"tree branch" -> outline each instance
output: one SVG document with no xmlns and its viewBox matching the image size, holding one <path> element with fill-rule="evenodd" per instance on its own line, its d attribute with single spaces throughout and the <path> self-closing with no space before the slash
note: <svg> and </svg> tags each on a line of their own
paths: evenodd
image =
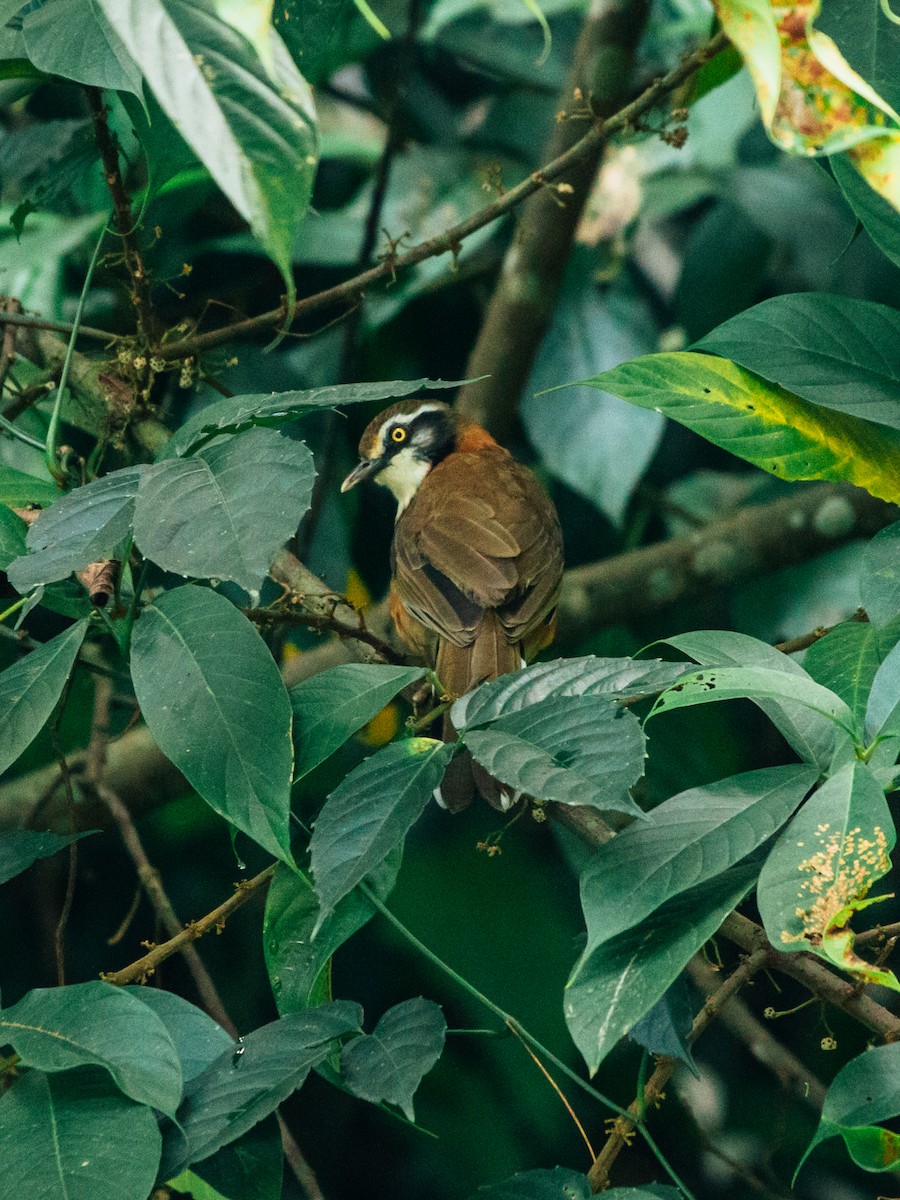
<svg viewBox="0 0 900 1200">
<path fill-rule="evenodd" d="M 720 33 L 684 59 L 678 66 L 651 84 L 636 100 L 622 108 L 606 121 L 599 121 L 573 146 L 514 186 L 493 202 L 443 233 L 420 243 L 404 254 L 387 256 L 379 266 L 369 269 L 338 285 L 297 301 L 289 317 L 294 320 L 336 305 L 354 303 L 375 283 L 394 278 L 397 272 L 443 253 L 455 253 L 464 239 L 493 222 L 566 173 L 585 158 L 591 156 L 614 135 L 634 128 L 639 119 L 656 107 L 664 98 L 679 87 L 708 61 L 729 44 L 724 34 Z M 168 361 L 204 352 L 234 340 L 268 330 L 285 322 L 285 309 L 281 307 L 207 332 L 159 346 L 157 354 Z"/>
<path fill-rule="evenodd" d="M 515 234 L 501 266 L 496 285 L 464 376 L 478 381 L 463 389 L 456 406 L 502 441 L 514 430 L 521 394 L 552 318 L 577 227 L 607 145 L 608 134 L 594 142 L 565 173 L 565 193 L 549 187 L 538 190 L 523 204 Z M 561 111 L 543 157 L 553 162 L 578 142 L 584 119 L 579 120 L 577 109 L 607 119 L 622 105 L 629 87 L 635 50 L 644 28 L 649 7 L 647 0 L 609 0 L 603 5 L 592 5 L 585 19 L 561 99 Z M 577 113 L 568 113 L 574 101 Z"/>
</svg>

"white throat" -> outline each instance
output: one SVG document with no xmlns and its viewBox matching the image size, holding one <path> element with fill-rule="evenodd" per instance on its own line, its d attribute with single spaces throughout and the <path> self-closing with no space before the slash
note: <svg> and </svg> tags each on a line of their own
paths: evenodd
<svg viewBox="0 0 900 1200">
<path fill-rule="evenodd" d="M 378 483 L 389 488 L 397 500 L 398 504 L 397 517 L 401 515 L 412 499 L 431 468 L 431 463 L 418 457 L 411 447 L 406 447 L 393 457 L 388 465 L 376 477 Z"/>
</svg>

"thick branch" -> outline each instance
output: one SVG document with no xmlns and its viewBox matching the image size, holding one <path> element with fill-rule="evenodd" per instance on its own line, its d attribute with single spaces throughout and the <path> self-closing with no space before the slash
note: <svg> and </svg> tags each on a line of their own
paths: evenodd
<svg viewBox="0 0 900 1200">
<path fill-rule="evenodd" d="M 541 342 L 550 324 L 579 221 L 607 144 L 605 140 L 596 140 L 564 175 L 565 192 L 544 187 L 523 204 L 516 231 L 502 264 L 498 280 L 464 376 L 478 380 L 463 390 L 457 403 L 460 410 L 504 441 L 515 426 L 519 400 Z M 583 25 L 560 106 L 565 118 L 557 122 L 543 158 L 553 161 L 577 143 L 585 125 L 569 110 L 584 111 L 587 104 L 596 117 L 608 118 L 622 105 L 629 86 L 635 50 L 646 22 L 648 0 L 609 0 L 592 6 Z"/>
<path fill-rule="evenodd" d="M 597 121 L 575 145 L 513 187 L 492 203 L 438 236 L 424 241 L 404 254 L 387 256 L 381 264 L 325 291 L 297 301 L 290 319 L 303 317 L 336 305 L 354 303 L 374 284 L 394 277 L 398 271 L 445 253 L 455 253 L 464 239 L 507 213 L 550 183 L 562 177 L 585 157 L 591 156 L 615 134 L 634 128 L 639 119 L 652 110 L 668 95 L 677 89 L 713 56 L 729 44 L 725 35 L 718 34 L 672 70 L 649 86 L 638 98 L 605 121 Z M 159 347 L 158 355 L 169 361 L 204 352 L 232 341 L 266 331 L 285 322 L 284 305 L 277 309 Z"/>
</svg>

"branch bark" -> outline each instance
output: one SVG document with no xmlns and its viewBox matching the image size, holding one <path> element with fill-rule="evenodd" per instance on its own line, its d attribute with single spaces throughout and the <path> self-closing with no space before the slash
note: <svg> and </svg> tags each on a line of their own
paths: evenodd
<svg viewBox="0 0 900 1200">
<path fill-rule="evenodd" d="M 595 141 L 564 174 L 565 192 L 547 186 L 536 192 L 523 204 L 515 232 L 464 375 L 478 381 L 463 389 L 456 407 L 502 441 L 511 434 L 517 421 L 519 399 L 544 336 L 550 324 L 579 221 L 607 144 L 606 137 Z M 587 103 L 595 115 L 607 119 L 623 104 L 631 79 L 634 53 L 642 34 L 649 7 L 647 0 L 610 0 L 592 5 L 585 20 L 561 100 L 561 113 L 542 158 L 553 161 L 577 143 L 584 122 L 568 112 L 573 104 L 582 111 Z"/>
</svg>

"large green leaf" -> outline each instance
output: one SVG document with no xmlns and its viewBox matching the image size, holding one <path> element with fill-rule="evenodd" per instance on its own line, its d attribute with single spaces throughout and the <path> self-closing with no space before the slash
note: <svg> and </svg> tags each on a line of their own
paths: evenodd
<svg viewBox="0 0 900 1200">
<path fill-rule="evenodd" d="M 576 697 L 553 696 L 495 720 L 487 729 L 467 730 L 462 737 L 473 756 L 495 779 L 535 799 L 623 812 L 636 816 L 644 815 L 631 798 L 628 790 L 644 773 L 645 741 L 641 726 L 635 715 L 604 696 L 583 695 Z"/>
<path fill-rule="evenodd" d="M 271 31 L 271 59 L 268 70 L 242 35 L 220 18 L 210 0 L 94 0 L 141 70 L 157 101 L 281 270 L 292 295 L 290 246 L 309 204 L 317 160 L 316 118 L 311 92 L 277 34 Z"/>
<path fill-rule="evenodd" d="M 158 1179 L 168 1180 L 189 1165 L 204 1160 L 251 1129 L 303 1084 L 310 1070 L 333 1054 L 337 1039 L 360 1028 L 363 1013 L 357 1004 L 343 1001 L 285 1017 L 257 1029 L 242 1039 L 241 1045 L 222 1054 L 186 1087 L 184 1100 L 178 1110 L 175 1123 L 164 1125 L 163 1159 Z"/>
<path fill-rule="evenodd" d="M 358 887 L 344 896 L 320 923 L 319 902 L 312 884 L 302 873 L 279 863 L 268 892 L 263 925 L 263 943 L 268 974 L 279 1013 L 283 1015 L 315 1006 L 330 996 L 330 976 L 327 970 L 332 954 L 375 915 L 376 910 Z M 400 853 L 395 851 L 373 870 L 365 881 L 381 900 L 386 899 L 394 887 L 400 864 Z"/>
<path fill-rule="evenodd" d="M 880 627 L 884 627 L 900 616 L 900 522 L 895 522 L 878 533 L 864 549 L 860 581 L 860 596 L 862 604 L 871 622 Z"/>
<path fill-rule="evenodd" d="M 39 70 L 84 84 L 116 91 L 129 91 L 140 98 L 142 89 L 141 71 L 108 21 L 96 0 L 45 0 L 44 4 L 28 13 L 23 21 L 22 30 L 29 59 Z"/>
<path fill-rule="evenodd" d="M 349 404 L 403 398 L 422 390 L 455 388 L 461 385 L 461 381 L 418 380 L 331 385 L 304 391 L 241 395 L 215 401 L 190 418 L 172 437 L 159 457 L 163 459 L 178 455 L 185 455 L 220 434 L 241 432 L 255 426 L 278 426 L 288 424 L 310 413 Z"/>
<path fill-rule="evenodd" d="M 858 978 L 900 990 L 900 985 L 891 971 L 868 964 L 855 953 L 849 922 L 854 913 L 875 901 L 866 897 L 872 885 L 891 868 L 889 853 L 897 838 L 884 794 L 870 768 L 863 762 L 845 765 L 813 794 L 779 837 L 762 870 L 758 890 L 759 910 L 770 941 L 783 952 L 811 951 Z"/>
<path fill-rule="evenodd" d="M 11 583 L 20 592 L 24 593 L 41 584 L 58 581 L 94 562 L 113 557 L 130 534 L 135 500 L 144 467 L 129 467 L 112 473 L 62 497 L 29 526 L 26 543 L 30 552 L 11 564 L 7 573 Z"/>
<path fill-rule="evenodd" d="M 879 630 L 867 623 L 851 621 L 840 624 L 808 649 L 804 658 L 804 669 L 818 683 L 828 688 L 846 702 L 852 714 L 856 728 L 863 727 L 870 689 L 883 657 L 880 651 Z"/>
<path fill-rule="evenodd" d="M 798 1167 L 798 1171 L 812 1151 L 825 1140 L 838 1134 L 842 1135 L 848 1151 L 856 1164 L 866 1170 L 876 1172 L 896 1169 L 900 1154 L 900 1134 L 880 1127 L 876 1123 L 900 1116 L 900 1044 L 894 1043 L 872 1048 L 852 1059 L 836 1075 L 825 1096 L 820 1124 Z"/>
<path fill-rule="evenodd" d="M 36 737 L 55 709 L 87 631 L 87 621 L 81 621 L 0 673 L 0 774 L 11 766 Z"/>
<path fill-rule="evenodd" d="M 161 1139 L 156 1119 L 150 1107 L 132 1102 L 118 1092 L 104 1071 L 88 1068 L 48 1075 L 34 1069 L 23 1076 L 0 1098 L 0 1150 L 3 1160 L 4 1188 L 12 1198 L 48 1200 L 145 1200 L 151 1191 L 160 1158 Z"/>
<path fill-rule="evenodd" d="M 855 732 L 852 713 L 845 702 L 828 689 L 812 680 L 765 667 L 724 667 L 707 669 L 685 676 L 661 695 L 654 705 L 650 717 L 679 708 L 717 701 L 739 698 L 797 702 L 824 716 L 851 735 Z"/>
<path fill-rule="evenodd" d="M 757 876 L 757 867 L 738 866 L 672 899 L 637 926 L 622 932 L 599 946 L 580 961 L 565 991 L 564 1012 L 570 1033 L 593 1075 L 614 1044 L 659 1000 L 689 960 L 716 931 L 728 913 L 742 900 Z"/>
<path fill-rule="evenodd" d="M 310 503 L 315 474 L 312 456 L 306 445 L 272 429 L 255 429 L 208 447 L 195 457 L 167 459 L 145 469 L 134 510 L 134 538 L 141 551 L 165 570 L 188 577 L 209 577 L 234 581 L 250 593 L 256 595 L 277 551 L 295 532 Z"/>
<path fill-rule="evenodd" d="M 294 714 L 295 774 L 297 778 L 307 774 L 327 758 L 353 734 L 369 721 L 404 688 L 423 677 L 425 669 L 373 664 L 344 664 L 319 673 L 292 688 L 289 693 Z"/>
<path fill-rule="evenodd" d="M 171 591 L 143 611 L 135 625 L 131 650 L 132 679 L 144 719 L 161 750 L 182 772 L 199 794 L 218 812 L 275 856 L 291 863 L 289 825 L 290 783 L 292 766 L 290 702 L 277 667 L 252 625 L 221 595 L 200 587 L 182 587 Z"/>
<path fill-rule="evenodd" d="M 382 863 L 390 852 L 401 845 L 408 831 L 432 797 L 454 752 L 455 746 L 419 736 L 388 745 L 351 771 L 326 801 L 315 823 L 310 848 L 312 870 L 320 906 L 317 931 L 337 903 Z"/>
<path fill-rule="evenodd" d="M 23 520 L 7 507 L 0 505 L 0 570 L 6 571 L 11 562 L 27 552 L 25 540 L 27 527 Z"/>
<path fill-rule="evenodd" d="M 413 1098 L 422 1078 L 432 1069 L 443 1051 L 446 1032 L 446 1023 L 440 1006 L 424 998 L 415 998 L 395 1005 L 381 1017 L 372 1033 L 352 1040 L 342 1050 L 340 1068 L 342 1081 L 353 1094 L 372 1103 L 386 1102 L 398 1106 L 410 1122 L 414 1121 Z"/>
<path fill-rule="evenodd" d="M 191 1170 L 185 1170 L 169 1182 L 176 1193 L 186 1193 L 194 1200 L 281 1200 L 282 1194 L 284 1156 L 277 1117 L 273 1115 L 266 1118 L 235 1141 L 225 1146 Z"/>
<path fill-rule="evenodd" d="M 656 693 L 675 681 L 686 669 L 683 664 L 625 658 L 607 658 L 586 656 L 538 663 L 483 684 L 456 701 L 452 709 L 452 722 L 457 729 L 474 728 L 552 697 L 575 697 L 586 695 L 622 700 Z"/>
<path fill-rule="evenodd" d="M 62 494 L 58 486 L 50 479 L 39 478 L 0 463 L 0 503 L 14 507 L 26 507 L 31 504 L 50 505 L 59 500 Z"/>
<path fill-rule="evenodd" d="M 900 27 L 889 20 L 880 4 L 860 4 L 855 0 L 824 0 L 816 24 L 818 29 L 831 36 L 850 65 L 891 105 L 900 109 L 900 80 L 897 75 L 897 64 L 900 59 Z"/>
<path fill-rule="evenodd" d="M 658 409 L 708 440 L 780 478 L 788 480 L 833 480 L 850 482 L 885 500 L 900 500 L 900 430 L 872 424 L 842 413 L 823 409 L 764 380 L 728 360 L 690 352 L 647 355 L 586 381 L 643 407 Z"/>
<path fill-rule="evenodd" d="M 95 831 L 89 831 L 64 835 L 27 829 L 7 829 L 0 832 L 0 884 L 4 883 L 28 868 L 36 860 L 54 855 L 71 843 Z"/>
<path fill-rule="evenodd" d="M 891 203 L 868 186 L 855 167 L 849 155 L 845 153 L 832 156 L 828 161 L 847 202 L 873 242 L 895 264 L 900 267 L 900 223 L 895 209 Z"/>
<path fill-rule="evenodd" d="M 171 1039 L 178 1057 L 185 1084 L 197 1076 L 216 1058 L 234 1044 L 232 1037 L 207 1013 L 176 994 L 157 987 L 134 986 L 125 988 L 125 992 L 149 1007 L 161 1020 Z"/>
<path fill-rule="evenodd" d="M 174 1045 L 158 1015 L 128 992 L 97 980 L 63 987 L 34 989 L 10 1008 L 0 1010 L 0 1037 L 15 1048 L 24 1064 L 48 1072 L 65 1071 L 77 1066 L 96 1065 L 106 1068 L 121 1091 L 139 1103 L 148 1104 L 172 1116 L 182 1097 L 182 1073 Z"/>
<path fill-rule="evenodd" d="M 696 348 L 711 351 L 816 404 L 900 430 L 900 313 L 888 307 L 856 298 L 816 292 L 772 297 L 725 322 L 699 341 Z"/>
<path fill-rule="evenodd" d="M 865 723 L 866 735 L 870 742 L 878 738 L 896 737 L 900 732 L 900 642 L 898 642 L 879 665 L 872 681 L 865 713 Z"/>
<path fill-rule="evenodd" d="M 692 632 L 665 639 L 666 643 L 695 659 L 702 666 L 756 666 L 783 672 L 787 675 L 808 678 L 806 671 L 789 656 L 782 653 L 770 645 L 744 634 L 719 630 Z M 828 718 L 804 705 L 787 701 L 767 700 L 754 696 L 753 700 L 769 718 L 801 758 L 827 771 L 833 758 L 838 730 Z"/>
<path fill-rule="evenodd" d="M 581 878 L 581 895 L 588 933 L 586 955 L 603 942 L 636 925 L 672 897 L 724 872 L 760 846 L 786 822 L 818 778 L 817 770 L 809 766 L 791 765 L 752 771 L 680 793 L 653 809 L 650 821 L 631 824 L 593 854 Z"/>
<path fill-rule="evenodd" d="M 282 0 L 273 14 L 273 23 L 281 35 L 303 75 L 313 84 L 317 84 L 329 75 L 338 58 L 332 47 L 336 35 L 354 9 L 353 0 Z"/>
</svg>

